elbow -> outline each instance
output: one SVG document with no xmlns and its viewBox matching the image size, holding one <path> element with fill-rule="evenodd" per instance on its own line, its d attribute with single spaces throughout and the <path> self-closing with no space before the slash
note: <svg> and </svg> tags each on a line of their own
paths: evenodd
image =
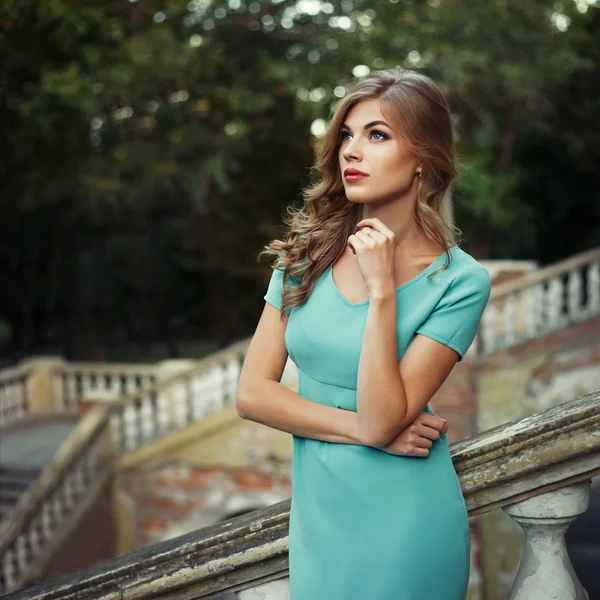
<svg viewBox="0 0 600 600">
<path fill-rule="evenodd" d="M 405 426 L 404 421 L 392 427 L 389 423 L 385 427 L 373 428 L 369 429 L 359 427 L 359 436 L 361 441 L 366 445 L 376 448 L 381 448 L 387 445 L 398 436 Z"/>
<path fill-rule="evenodd" d="M 250 396 L 245 388 L 238 387 L 236 394 L 235 400 L 236 410 L 239 417 L 243 419 L 249 419 L 250 409 L 249 407 L 250 403 Z"/>
<path fill-rule="evenodd" d="M 397 434 L 386 431 L 360 431 L 359 434 L 360 439 L 365 445 L 376 448 L 382 448 L 392 441 Z"/>
</svg>

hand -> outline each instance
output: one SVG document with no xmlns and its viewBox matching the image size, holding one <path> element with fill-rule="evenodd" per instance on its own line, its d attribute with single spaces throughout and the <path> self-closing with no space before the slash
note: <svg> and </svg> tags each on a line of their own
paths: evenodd
<svg viewBox="0 0 600 600">
<path fill-rule="evenodd" d="M 423 412 L 421 412 L 413 422 L 399 433 L 394 439 L 380 449 L 389 454 L 403 456 L 427 457 L 433 442 L 438 439 L 440 434 L 446 434 L 448 429 L 446 421 L 436 415 Z"/>
<path fill-rule="evenodd" d="M 360 271 L 367 286 L 370 295 L 395 288 L 394 279 L 395 247 L 395 234 L 377 218 L 368 218 L 360 221 L 357 225 L 357 232 L 348 238 L 348 243 L 357 257 Z"/>
</svg>

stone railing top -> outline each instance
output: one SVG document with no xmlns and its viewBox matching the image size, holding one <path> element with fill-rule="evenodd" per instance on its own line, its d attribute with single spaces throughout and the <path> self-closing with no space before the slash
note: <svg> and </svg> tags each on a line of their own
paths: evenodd
<svg viewBox="0 0 600 600">
<path fill-rule="evenodd" d="M 0 370 L 0 383 L 6 383 L 13 380 L 25 377 L 27 376 L 29 371 L 29 367 L 22 365 L 17 365 L 19 366 L 10 367 Z"/>
<path fill-rule="evenodd" d="M 20 496 L 11 514 L 11 518 L 4 521 L 0 527 L 0 557 L 6 550 L 27 524 L 39 511 L 40 507 L 60 478 L 70 470 L 72 464 L 81 454 L 87 445 L 100 431 L 106 425 L 108 412 L 106 406 L 100 406 L 91 410 L 82 418 L 51 460 L 43 469 L 36 480 L 25 493 Z"/>
<path fill-rule="evenodd" d="M 87 373 L 92 372 L 128 374 L 153 374 L 156 370 L 156 364 L 148 363 L 103 362 L 66 362 L 57 366 L 57 371 L 74 372 L 80 372 Z"/>
<path fill-rule="evenodd" d="M 600 247 L 579 253 L 567 259 L 536 270 L 516 280 L 500 284 L 496 286 L 492 286 L 490 297 L 490 302 L 527 288 L 578 268 L 595 261 L 600 261 Z"/>
<path fill-rule="evenodd" d="M 290 499 L 282 502 L 110 560 L 89 569 L 7 595 L 5 600 L 81 600 L 92 598 L 96 600 L 178 598 L 212 598 L 287 576 L 287 540 Z M 451 445 L 451 453 L 470 514 L 477 514 L 589 478 L 600 472 L 600 390 L 519 420 L 508 423 Z"/>
</svg>

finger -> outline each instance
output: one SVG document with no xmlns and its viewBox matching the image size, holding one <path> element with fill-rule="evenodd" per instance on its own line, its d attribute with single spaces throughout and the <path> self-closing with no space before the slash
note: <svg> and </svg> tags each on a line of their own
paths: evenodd
<svg viewBox="0 0 600 600">
<path fill-rule="evenodd" d="M 436 440 L 439 438 L 440 432 L 437 428 L 430 427 L 424 424 L 418 424 L 415 428 L 415 432 L 417 436 L 425 437 L 432 440 Z"/>
<path fill-rule="evenodd" d="M 350 247 L 355 254 L 357 250 L 363 250 L 365 247 L 364 243 L 354 234 L 349 236 L 347 242 Z"/>
<path fill-rule="evenodd" d="M 415 448 L 414 450 L 414 454 L 415 456 L 426 457 L 429 455 L 429 449 L 427 448 Z"/>
<path fill-rule="evenodd" d="M 385 235 L 378 231 L 374 230 L 369 236 L 370 238 L 379 242 L 384 242 L 388 241 L 388 239 Z"/>
<path fill-rule="evenodd" d="M 362 242 L 363 242 L 365 246 L 371 248 L 375 247 L 376 243 L 371 237 L 371 236 L 364 232 L 360 231 L 355 234 Z"/>
<path fill-rule="evenodd" d="M 435 441 L 425 437 L 417 437 L 413 443 L 416 448 L 427 448 L 427 449 L 431 448 L 434 442 Z"/>
<path fill-rule="evenodd" d="M 393 239 L 396 235 L 379 219 L 375 217 L 361 220 L 356 226 L 359 227 L 368 226 L 378 231 L 384 235 L 389 239 Z"/>
<path fill-rule="evenodd" d="M 446 420 L 434 414 L 422 413 L 422 417 L 421 422 L 426 425 L 434 428 L 440 430 L 446 424 Z"/>
</svg>

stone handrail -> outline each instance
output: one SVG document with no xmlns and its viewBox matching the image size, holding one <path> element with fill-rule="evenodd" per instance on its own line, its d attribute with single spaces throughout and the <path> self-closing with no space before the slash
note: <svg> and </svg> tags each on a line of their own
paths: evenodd
<svg viewBox="0 0 600 600">
<path fill-rule="evenodd" d="M 116 458 L 152 440 L 197 421 L 212 413 L 234 404 L 239 374 L 248 345 L 246 340 L 201 360 L 191 371 L 174 375 L 156 384 L 124 397 L 118 402 L 102 403 L 86 415 L 28 491 L 23 495 L 0 531 L 0 592 L 17 589 L 36 580 L 59 543 L 94 501 L 112 471 Z"/>
<path fill-rule="evenodd" d="M 555 533 L 585 510 L 590 478 L 600 472 L 600 390 L 553 407 L 520 420 L 507 423 L 451 445 L 450 450 L 470 516 L 501 507 L 519 522 L 536 529 L 534 536 L 527 536 L 521 566 L 535 553 L 537 559 L 527 565 L 527 573 L 518 572 L 511 594 L 511 600 L 522 600 L 540 597 L 565 597 L 585 599 L 587 595 L 580 589 L 572 568 L 559 547 L 563 539 Z M 7 595 L 5 600 L 81 600 L 92 598 L 97 600 L 130 599 L 214 598 L 233 591 L 240 600 L 256 597 L 246 594 L 260 589 L 266 598 L 289 598 L 287 554 L 287 536 L 290 504 L 288 500 L 110 560 L 89 569 Z M 543 595 L 543 586 L 552 585 L 551 591 L 560 595 Z M 561 560 L 548 573 L 548 565 L 557 555 Z M 539 596 L 533 596 L 528 586 L 533 580 Z M 566 593 L 567 588 L 577 590 L 577 595 Z"/>
<path fill-rule="evenodd" d="M 114 462 L 114 453 L 110 439 L 107 434 L 108 407 L 101 406 L 87 413 L 27 491 L 20 496 L 10 518 L 3 521 L 0 530 L 0 592 L 17 588 L 29 581 L 35 581 L 41 569 L 51 557 L 70 531 L 69 524 L 76 522 L 94 500 L 106 482 Z"/>
<path fill-rule="evenodd" d="M 14 423 L 20 420 L 29 412 L 29 408 L 27 388 L 27 381 L 29 370 L 25 367 L 15 367 L 1 370 L 0 373 L 0 429 L 5 428 Z"/>
<path fill-rule="evenodd" d="M 197 362 L 197 366 L 186 372 L 173 375 L 152 386 L 144 388 L 121 399 L 118 403 L 112 404 L 113 408 L 110 419 L 113 439 L 119 454 L 134 450 L 147 442 L 196 422 L 213 413 L 235 404 L 235 397 L 239 376 L 249 343 L 248 339 L 244 340 Z"/>
<path fill-rule="evenodd" d="M 111 401 L 118 401 L 123 397 L 133 393 L 138 390 L 152 385 L 157 381 L 156 370 L 156 365 L 148 364 L 102 363 L 80 363 L 73 362 L 58 366 L 52 370 L 52 386 L 54 398 L 59 399 L 64 411 L 77 412 L 80 403 L 88 399 Z"/>
<path fill-rule="evenodd" d="M 546 334 L 571 324 L 600 315 L 600 248 L 595 248 L 545 268 L 539 269 L 517 280 L 504 283 L 492 288 L 489 301 L 483 315 L 474 349 L 479 354 L 489 354 Z"/>
</svg>

